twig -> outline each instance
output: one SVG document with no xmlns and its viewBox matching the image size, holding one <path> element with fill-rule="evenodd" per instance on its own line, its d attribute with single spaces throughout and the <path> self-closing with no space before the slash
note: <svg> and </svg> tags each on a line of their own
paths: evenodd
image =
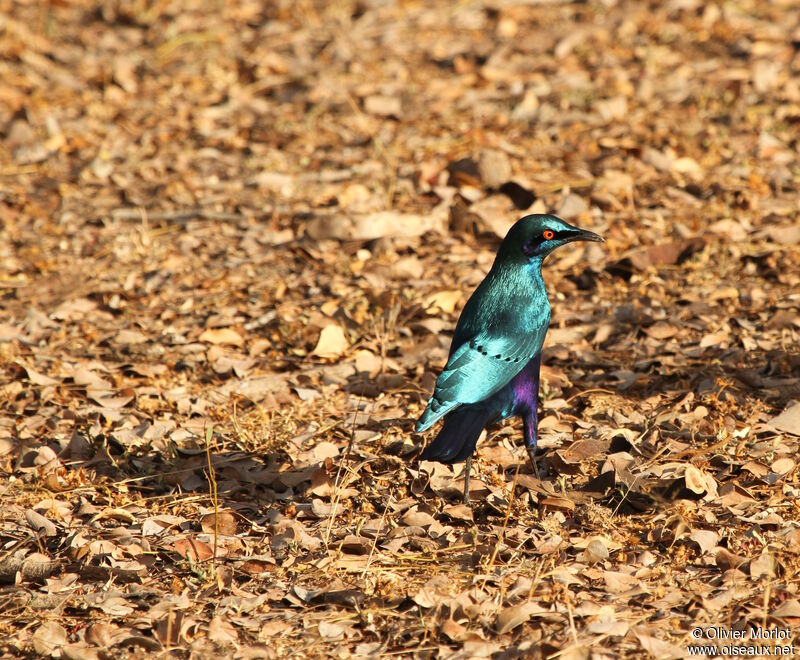
<svg viewBox="0 0 800 660">
<path fill-rule="evenodd" d="M 514 499 L 516 487 L 520 466 L 520 461 L 518 460 L 516 465 L 516 469 L 513 481 L 507 509 L 502 528 L 501 529 L 499 537 L 493 551 L 493 553 L 487 566 L 481 590 L 485 589 L 486 582 L 487 582 L 490 570 L 496 558 L 500 545 L 503 541 L 505 532 L 510 516 Z"/>
<path fill-rule="evenodd" d="M 365 114 L 360 108 L 356 101 L 350 93 L 346 91 L 346 99 L 353 112 L 358 118 L 364 129 L 369 135 L 377 155 L 384 163 L 388 171 L 390 172 L 387 184 L 387 209 L 391 211 L 393 204 L 393 199 L 396 186 L 397 170 L 396 162 L 389 152 L 376 130 L 371 130 Z"/>
<path fill-rule="evenodd" d="M 169 658 L 171 654 L 171 639 L 173 623 L 173 619 L 174 611 L 172 607 L 170 607 L 167 617 L 167 625 L 165 645 L 164 651 L 165 655 L 165 658 Z"/>
<path fill-rule="evenodd" d="M 211 462 L 210 443 L 213 433 L 213 427 L 207 427 L 205 431 L 205 439 L 207 463 L 208 468 L 207 477 L 209 483 L 210 493 L 213 505 L 214 515 L 214 536 L 212 562 L 212 574 L 216 576 L 218 545 L 218 527 L 219 523 L 218 514 L 218 501 L 217 484 L 214 469 Z"/>
<path fill-rule="evenodd" d="M 547 660 L 554 660 L 570 653 L 574 650 L 574 646 L 569 646 L 571 647 L 564 648 L 551 655 L 547 656 Z M 592 645 L 596 647 L 597 646 L 612 636 L 612 633 L 604 633 L 596 637 L 592 638 Z M 635 625 L 637 625 L 647 620 L 648 616 L 641 616 L 630 621 L 629 627 L 631 628 Z M 578 644 L 579 648 L 582 645 Z"/>
<path fill-rule="evenodd" d="M 370 552 L 363 572 L 361 577 L 362 581 L 366 576 L 369 569 L 378 539 L 384 523 L 389 506 L 387 504 L 384 509 L 378 529 L 376 532 Z M 389 503 L 393 502 L 393 497 L 390 493 Z"/>
<path fill-rule="evenodd" d="M 343 468 L 351 452 L 355 435 L 355 428 L 358 411 L 364 394 L 360 394 L 356 404 L 356 410 L 354 411 L 353 420 L 349 442 L 344 455 L 340 460 L 334 485 L 334 495 L 329 522 L 326 532 L 324 543 L 327 550 L 337 509 L 341 495 L 340 480 Z"/>
<path fill-rule="evenodd" d="M 132 477 L 113 482 L 110 484 L 116 486 L 129 484 L 146 481 L 153 479 L 153 475 L 146 475 L 148 476 Z M 191 466 L 193 467 L 182 468 L 160 472 L 159 473 L 159 477 L 170 476 L 196 471 L 197 466 Z M 239 461 L 244 460 L 245 456 L 241 455 L 216 461 L 216 464 L 221 465 L 228 465 Z"/>
<path fill-rule="evenodd" d="M 583 390 L 567 398 L 566 401 L 568 403 L 574 399 L 587 394 L 592 393 L 598 393 L 615 394 L 614 391 L 602 388 L 592 388 L 594 389 Z"/>
<path fill-rule="evenodd" d="M 543 569 L 545 563 L 545 559 L 543 557 L 538 564 L 536 572 L 532 581 L 531 586 L 529 590 L 527 599 L 529 602 L 532 598 L 536 588 L 541 580 L 542 569 Z"/>
<path fill-rule="evenodd" d="M 118 208 L 111 211 L 111 217 L 115 220 L 141 220 L 145 218 L 151 222 L 165 222 L 179 224 L 184 224 L 194 219 L 218 221 L 236 221 L 245 220 L 246 216 L 236 213 L 214 211 L 197 207 L 188 209 L 173 211 L 149 211 L 141 206 L 137 208 Z"/>
<path fill-rule="evenodd" d="M 573 613 L 571 604 L 569 601 L 569 592 L 567 592 L 565 600 L 566 602 L 569 620 L 570 628 L 573 638 L 574 642 L 576 646 L 580 646 L 574 621 Z"/>
</svg>

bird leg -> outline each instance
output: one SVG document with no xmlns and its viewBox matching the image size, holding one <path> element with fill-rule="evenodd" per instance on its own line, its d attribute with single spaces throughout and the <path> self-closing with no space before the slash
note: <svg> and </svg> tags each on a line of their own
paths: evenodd
<svg viewBox="0 0 800 660">
<path fill-rule="evenodd" d="M 539 477 L 538 466 L 536 456 L 538 440 L 538 416 L 536 412 L 536 407 L 523 418 L 524 433 L 527 452 L 530 458 L 534 476 Z"/>
<path fill-rule="evenodd" d="M 535 477 L 539 478 L 539 474 L 538 465 L 536 457 L 536 449 L 535 445 L 533 446 L 528 446 L 527 451 L 531 462 L 533 473 Z"/>
<path fill-rule="evenodd" d="M 469 487 L 471 468 L 472 456 L 468 456 L 465 462 L 464 475 L 465 479 L 463 497 L 463 504 L 470 504 L 469 491 Z"/>
</svg>

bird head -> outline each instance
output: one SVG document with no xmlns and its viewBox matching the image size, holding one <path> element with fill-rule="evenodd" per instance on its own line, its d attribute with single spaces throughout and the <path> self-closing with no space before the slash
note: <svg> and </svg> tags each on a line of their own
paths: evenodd
<svg viewBox="0 0 800 660">
<path fill-rule="evenodd" d="M 539 214 L 534 214 L 522 218 L 510 229 L 503 243 L 505 248 L 512 251 L 511 257 L 521 257 L 529 260 L 542 259 L 559 247 L 573 241 L 584 241 L 605 242 L 602 237 L 590 231 L 578 228 L 553 215 Z"/>
</svg>

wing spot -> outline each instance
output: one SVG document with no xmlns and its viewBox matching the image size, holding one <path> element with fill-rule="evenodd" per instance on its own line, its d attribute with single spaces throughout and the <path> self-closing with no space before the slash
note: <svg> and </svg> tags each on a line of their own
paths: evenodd
<svg viewBox="0 0 800 660">
<path fill-rule="evenodd" d="M 500 354 L 498 354 L 493 357 L 496 359 L 502 359 L 502 355 Z"/>
<path fill-rule="evenodd" d="M 511 358 L 510 357 L 506 357 L 505 360 L 506 362 L 510 362 L 511 360 Z"/>
</svg>

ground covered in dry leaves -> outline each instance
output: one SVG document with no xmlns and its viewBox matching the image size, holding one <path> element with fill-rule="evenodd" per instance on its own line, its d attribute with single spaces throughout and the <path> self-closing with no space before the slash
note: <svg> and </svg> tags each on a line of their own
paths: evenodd
<svg viewBox="0 0 800 660">
<path fill-rule="evenodd" d="M 695 626 L 793 628 L 800 622 L 798 438 L 800 431 L 800 159 L 800 11 L 792 0 L 521 2 L 205 2 L 0 0 L 0 498 L 0 654 L 69 657 L 259 657 L 367 655 L 429 657 L 684 657 Z M 545 269 L 554 311 L 544 359 L 541 476 L 527 466 L 518 422 L 492 428 L 478 448 L 471 508 L 459 504 L 462 468 L 414 461 L 426 439 L 412 430 L 445 357 L 460 307 L 488 269 L 501 236 L 518 216 L 551 210 L 608 238 L 606 244 L 571 245 L 550 258 Z"/>
</svg>

